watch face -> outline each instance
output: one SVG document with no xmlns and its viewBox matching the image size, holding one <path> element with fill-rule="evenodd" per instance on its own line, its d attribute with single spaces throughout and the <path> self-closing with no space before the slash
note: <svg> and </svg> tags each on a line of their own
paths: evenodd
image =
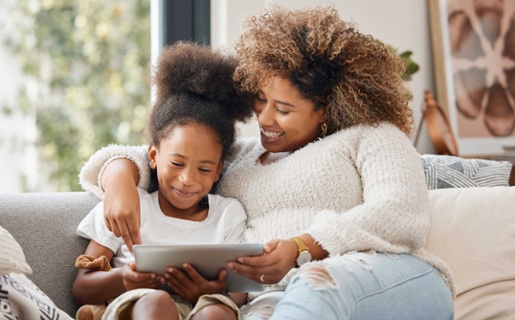
<svg viewBox="0 0 515 320">
<path fill-rule="evenodd" d="M 311 261 L 312 258 L 310 253 L 308 252 L 310 251 L 304 251 L 300 253 L 297 259 L 297 264 L 300 266 L 306 263 Z"/>
</svg>

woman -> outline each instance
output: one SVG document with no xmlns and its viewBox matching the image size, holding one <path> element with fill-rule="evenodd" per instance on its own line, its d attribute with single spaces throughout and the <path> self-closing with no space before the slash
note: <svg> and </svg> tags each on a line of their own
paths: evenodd
<svg viewBox="0 0 515 320">
<path fill-rule="evenodd" d="M 217 191 L 221 195 L 236 198 L 242 202 L 248 214 L 247 242 L 265 242 L 265 255 L 258 257 L 244 257 L 227 265 L 242 275 L 270 285 L 265 293 L 252 296 L 242 310 L 243 318 L 251 319 L 451 319 L 453 315 L 453 295 L 452 276 L 445 264 L 422 249 L 429 229 L 429 205 L 420 157 L 408 137 L 413 121 L 408 102 L 410 95 L 401 77 L 404 65 L 401 59 L 372 37 L 360 33 L 339 18 L 338 13 L 332 7 L 289 11 L 275 7 L 265 14 L 248 19 L 243 33 L 235 49 L 241 60 L 234 77 L 239 90 L 255 94 L 254 107 L 261 130 L 260 139 L 243 139 L 238 142 L 225 166 Z M 98 152 L 84 167 L 81 177 L 84 189 L 100 192 L 95 185 L 99 173 L 109 207 L 105 210 L 106 224 L 129 243 L 139 242 L 138 227 L 139 216 L 135 185 L 146 186 L 148 179 L 146 159 L 139 154 L 143 148 L 110 147 Z M 131 159 L 110 161 L 121 156 Z"/>
</svg>

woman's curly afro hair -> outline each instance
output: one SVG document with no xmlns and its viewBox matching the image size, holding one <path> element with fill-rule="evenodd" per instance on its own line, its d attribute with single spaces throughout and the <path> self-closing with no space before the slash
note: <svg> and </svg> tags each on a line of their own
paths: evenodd
<svg viewBox="0 0 515 320">
<path fill-rule="evenodd" d="M 327 114 L 328 134 L 358 124 L 377 125 L 381 122 L 390 122 L 407 134 L 411 133 L 413 122 L 412 110 L 407 106 L 411 96 L 401 76 L 405 69 L 404 61 L 383 44 L 370 36 L 359 33 L 353 26 L 340 19 L 337 12 L 332 6 L 298 10 L 289 10 L 274 6 L 264 15 L 251 17 L 245 22 L 244 31 L 235 47 L 237 55 L 241 60 L 234 77 L 241 91 L 256 94 L 262 85 L 272 77 L 278 76 L 290 80 L 303 96 L 313 102 L 316 109 L 324 108 Z"/>
<path fill-rule="evenodd" d="M 233 79 L 233 75 L 238 62 L 237 58 L 213 51 L 210 47 L 187 42 L 179 42 L 171 46 L 166 47 L 159 57 L 154 79 L 157 89 L 156 101 L 150 113 L 147 126 L 147 134 L 150 143 L 158 147 L 162 139 L 167 137 L 175 127 L 192 123 L 197 123 L 209 127 L 217 137 L 222 146 L 222 160 L 227 156 L 236 136 L 235 121 L 246 121 L 252 117 L 252 94 L 242 94 L 237 91 Z"/>
</svg>

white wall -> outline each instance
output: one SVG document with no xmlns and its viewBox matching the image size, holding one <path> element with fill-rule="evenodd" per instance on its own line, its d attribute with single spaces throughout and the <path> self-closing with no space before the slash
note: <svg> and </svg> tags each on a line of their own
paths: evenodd
<svg viewBox="0 0 515 320">
<path fill-rule="evenodd" d="M 237 39 L 241 30 L 242 23 L 248 16 L 262 13 L 267 6 L 274 4 L 292 8 L 299 8 L 316 5 L 326 5 L 333 4 L 343 19 L 353 23 L 363 33 L 370 34 L 388 44 L 402 51 L 407 50 L 413 51 L 413 59 L 420 65 L 420 69 L 408 84 L 413 93 L 413 99 L 411 106 L 414 110 L 417 126 L 421 116 L 421 105 L 424 89 L 434 90 L 429 22 L 427 0 L 339 0 L 334 1 L 320 0 L 254 0 L 250 1 L 232 0 L 211 0 L 212 10 L 212 43 L 213 47 L 231 51 L 234 43 Z M 434 149 L 424 127 L 417 148 L 422 153 L 433 153 Z M 258 135 L 257 124 L 253 122 L 242 127 L 241 134 L 245 136 Z"/>
</svg>

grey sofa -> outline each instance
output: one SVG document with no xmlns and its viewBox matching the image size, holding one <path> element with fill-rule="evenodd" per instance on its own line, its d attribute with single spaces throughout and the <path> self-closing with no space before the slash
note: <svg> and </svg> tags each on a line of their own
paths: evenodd
<svg viewBox="0 0 515 320">
<path fill-rule="evenodd" d="M 431 190 L 429 192 L 432 209 L 431 227 L 425 248 L 446 261 L 454 272 L 456 283 L 455 315 L 457 320 L 515 319 L 515 247 L 513 243 L 515 236 L 515 187 L 501 186 L 484 188 L 462 188 Z M 78 307 L 73 300 L 70 289 L 76 273 L 74 262 L 77 256 L 83 253 L 88 241 L 77 236 L 76 229 L 82 218 L 100 201 L 90 194 L 83 192 L 73 193 L 32 193 L 18 194 L 0 193 L 0 224 L 11 233 L 23 249 L 28 263 L 34 271 L 29 277 L 41 290 L 49 296 L 58 307 L 73 317 Z"/>
<path fill-rule="evenodd" d="M 33 274 L 28 277 L 44 292 L 53 300 L 56 305 L 74 318 L 78 306 L 73 300 L 71 294 L 71 285 L 75 277 L 76 271 L 74 264 L 76 257 L 83 253 L 88 241 L 76 235 L 76 229 L 79 223 L 85 216 L 100 200 L 86 192 L 56 193 L 0 193 L 0 224 L 9 231 L 23 248 L 27 262 L 33 268 Z"/>
</svg>

